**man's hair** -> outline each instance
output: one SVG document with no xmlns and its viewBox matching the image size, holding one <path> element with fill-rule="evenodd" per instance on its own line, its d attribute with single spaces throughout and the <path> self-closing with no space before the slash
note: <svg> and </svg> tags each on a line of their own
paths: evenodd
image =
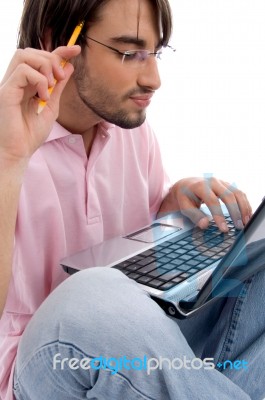
<svg viewBox="0 0 265 400">
<path fill-rule="evenodd" d="M 100 9 L 111 0 L 24 0 L 24 8 L 21 21 L 18 40 L 18 48 L 22 48 L 30 47 L 40 49 L 46 30 L 51 34 L 51 46 L 52 50 L 61 45 L 66 45 L 76 25 L 80 22 L 85 20 L 85 30 L 93 23 L 97 22 L 100 17 Z M 152 4 L 158 16 L 160 16 L 162 35 L 162 46 L 166 46 L 170 38 L 172 31 L 172 18 L 170 6 L 168 0 L 149 0 Z M 79 39 L 77 43 L 84 47 L 85 42 L 84 35 L 80 35 Z"/>
</svg>

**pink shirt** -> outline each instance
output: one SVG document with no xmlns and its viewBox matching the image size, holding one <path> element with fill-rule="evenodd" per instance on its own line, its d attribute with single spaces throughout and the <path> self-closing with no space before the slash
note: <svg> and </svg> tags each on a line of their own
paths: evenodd
<svg viewBox="0 0 265 400">
<path fill-rule="evenodd" d="M 0 398 L 4 400 L 12 399 L 12 385 L 14 364 L 19 341 L 27 324 L 36 310 L 53 289 L 68 276 L 58 264 L 63 257 L 117 235 L 125 235 L 148 224 L 155 215 L 167 190 L 168 182 L 163 170 L 160 153 L 157 142 L 147 123 L 134 130 L 125 130 L 104 122 L 99 124 L 98 131 L 88 160 L 83 145 L 82 136 L 71 134 L 56 122 L 48 139 L 40 149 L 33 155 L 26 173 L 21 193 L 17 221 L 13 263 L 13 275 L 4 312 L 0 321 Z"/>
</svg>

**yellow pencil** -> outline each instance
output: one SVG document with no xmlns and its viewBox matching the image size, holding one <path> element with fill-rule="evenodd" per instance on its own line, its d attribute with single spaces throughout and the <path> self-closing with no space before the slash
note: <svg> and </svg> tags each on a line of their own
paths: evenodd
<svg viewBox="0 0 265 400">
<path fill-rule="evenodd" d="M 84 25 L 84 21 L 83 21 L 77 25 L 74 30 L 72 35 L 67 44 L 67 47 L 73 46 L 76 42 L 81 31 Z M 42 100 L 39 100 L 37 114 L 40 114 L 45 106 L 46 105 L 46 101 Z M 48 89 L 48 91 L 50 94 L 52 93 L 57 81 L 55 78 L 54 85 Z M 61 63 L 62 68 L 66 65 L 67 61 L 68 60 L 63 60 Z"/>
</svg>

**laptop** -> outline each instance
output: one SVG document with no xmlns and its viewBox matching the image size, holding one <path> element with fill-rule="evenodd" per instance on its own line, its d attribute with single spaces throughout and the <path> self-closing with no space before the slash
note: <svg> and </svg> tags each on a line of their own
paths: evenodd
<svg viewBox="0 0 265 400">
<path fill-rule="evenodd" d="M 116 237 L 65 258 L 61 261 L 61 265 L 67 273 L 72 274 L 87 268 L 100 267 L 116 268 L 139 284 L 165 311 L 170 316 L 183 319 L 192 316 L 210 302 L 228 294 L 232 289 L 241 285 L 250 276 L 264 268 L 265 262 L 265 198 L 249 222 L 242 231 L 236 230 L 227 211 L 224 213 L 229 229 L 229 233 L 221 233 L 212 219 L 207 230 L 201 230 L 180 213 L 171 214 L 157 220 L 151 225 L 123 237 Z"/>
</svg>

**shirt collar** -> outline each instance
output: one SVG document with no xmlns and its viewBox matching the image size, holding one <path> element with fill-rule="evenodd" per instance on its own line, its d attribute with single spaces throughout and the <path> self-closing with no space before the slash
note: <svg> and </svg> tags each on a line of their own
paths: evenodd
<svg viewBox="0 0 265 400">
<path fill-rule="evenodd" d="M 52 129 L 49 136 L 48 137 L 45 142 L 48 142 L 54 140 L 59 139 L 72 134 L 71 132 L 66 129 L 56 121 L 55 121 Z M 98 124 L 98 132 L 103 131 L 105 135 L 110 136 L 110 130 L 114 128 L 116 126 L 113 124 L 106 122 L 108 121 L 103 121 Z"/>
</svg>

